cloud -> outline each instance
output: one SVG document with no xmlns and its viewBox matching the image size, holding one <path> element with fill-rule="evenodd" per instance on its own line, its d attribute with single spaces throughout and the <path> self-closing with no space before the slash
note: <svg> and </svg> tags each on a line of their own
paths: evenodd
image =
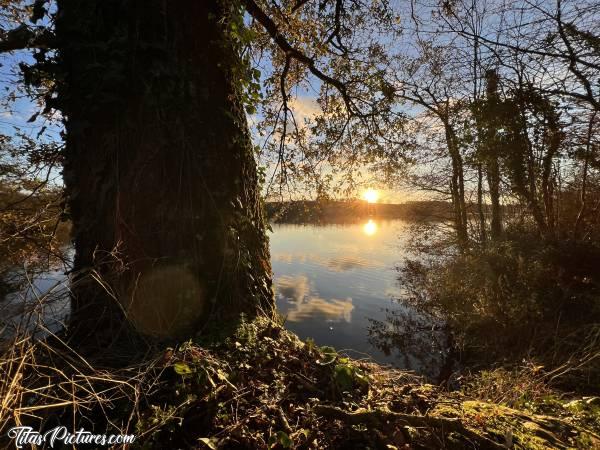
<svg viewBox="0 0 600 450">
<path fill-rule="evenodd" d="M 321 319 L 339 321 L 351 322 L 351 314 L 354 308 L 351 297 L 344 300 L 338 299 L 332 299 L 328 300 L 318 297 L 306 298 L 302 303 L 296 303 L 292 309 L 287 313 L 287 320 L 291 322 L 299 322 L 304 320 L 317 318 Z"/>
<path fill-rule="evenodd" d="M 310 294 L 310 284 L 308 278 L 305 276 L 298 276 L 294 277 L 290 276 L 280 276 L 275 281 L 275 290 L 277 295 L 293 302 L 301 302 Z"/>
<path fill-rule="evenodd" d="M 288 103 L 289 107 L 293 111 L 296 122 L 299 128 L 303 128 L 305 125 L 305 120 L 312 120 L 322 111 L 315 99 L 307 96 L 299 96 L 291 99 Z"/>
<path fill-rule="evenodd" d="M 342 299 L 333 299 L 327 300 L 317 296 L 311 296 L 311 288 L 310 283 L 307 277 L 302 275 L 298 276 L 288 276 L 284 275 L 279 277 L 275 280 L 275 290 L 278 297 L 286 299 L 292 305 L 287 312 L 287 320 L 291 322 L 300 322 L 309 319 L 322 319 L 326 320 L 351 322 L 351 314 L 354 308 L 352 298 Z"/>
<path fill-rule="evenodd" d="M 294 259 L 294 255 L 291 253 L 285 253 L 281 252 L 283 253 L 275 253 L 271 255 L 273 261 L 289 263 L 292 263 Z"/>
<path fill-rule="evenodd" d="M 328 260 L 326 265 L 330 270 L 338 272 L 342 272 L 351 270 L 359 268 L 370 268 L 383 267 L 384 265 L 378 261 L 370 260 L 365 259 L 358 256 L 344 256 L 340 257 L 335 257 Z"/>
<path fill-rule="evenodd" d="M 363 258 L 357 255 L 343 255 L 330 258 L 326 258 L 316 254 L 287 253 L 283 252 L 274 254 L 272 256 L 273 261 L 281 262 L 290 264 L 295 262 L 298 263 L 304 263 L 308 262 L 316 264 L 335 272 L 343 272 L 361 268 L 381 268 L 385 266 L 382 262 Z"/>
</svg>

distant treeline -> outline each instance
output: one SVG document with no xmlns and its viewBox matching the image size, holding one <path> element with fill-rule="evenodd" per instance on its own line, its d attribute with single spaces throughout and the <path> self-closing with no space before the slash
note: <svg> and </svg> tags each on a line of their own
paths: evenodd
<svg viewBox="0 0 600 450">
<path fill-rule="evenodd" d="M 412 201 L 401 204 L 371 204 L 362 200 L 332 201 L 319 201 L 303 200 L 301 201 L 277 202 L 266 202 L 266 209 L 269 221 L 276 223 L 347 223 L 358 222 L 367 218 L 394 219 L 423 220 L 446 220 L 451 219 L 453 210 L 451 203 L 440 201 Z"/>
</svg>

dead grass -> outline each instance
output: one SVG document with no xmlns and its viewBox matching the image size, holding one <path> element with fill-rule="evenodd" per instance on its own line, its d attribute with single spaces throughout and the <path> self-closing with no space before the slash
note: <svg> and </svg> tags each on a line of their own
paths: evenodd
<svg viewBox="0 0 600 450">
<path fill-rule="evenodd" d="M 33 342 L 29 337 L 16 338 L 0 360 L 0 435 L 6 436 L 6 430 L 15 425 L 29 425 L 36 429 L 46 429 L 60 424 L 75 429 L 83 428 L 96 433 L 135 434 L 138 438 L 132 448 L 350 448 L 504 448 L 508 434 L 523 448 L 545 448 L 526 446 L 527 442 L 544 442 L 542 438 L 531 440 L 519 424 L 523 417 L 543 431 L 546 422 L 534 414 L 504 407 L 502 424 L 481 417 L 493 402 L 471 402 L 460 392 L 448 393 L 425 383 L 413 374 L 380 366 L 371 362 L 352 360 L 327 347 L 317 347 L 311 342 L 304 342 L 266 318 L 240 324 L 234 334 L 225 339 L 220 336 L 201 345 L 189 342 L 163 351 L 144 362 L 119 369 L 96 367 L 54 335 L 44 341 Z M 580 436 L 586 436 L 584 442 L 599 442 L 594 432 L 566 417 L 553 417 L 561 426 L 552 432 L 553 445 L 577 447 Z M 502 402 L 508 400 L 497 395 L 493 400 Z"/>
</svg>

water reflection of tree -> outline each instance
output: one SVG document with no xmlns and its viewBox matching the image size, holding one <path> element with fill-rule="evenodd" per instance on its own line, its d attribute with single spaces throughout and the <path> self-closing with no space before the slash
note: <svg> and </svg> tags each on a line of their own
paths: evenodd
<svg viewBox="0 0 600 450">
<path fill-rule="evenodd" d="M 398 269 L 398 282 L 401 289 L 401 295 L 395 299 L 396 308 L 385 308 L 386 320 L 369 319 L 369 342 L 387 355 L 396 355 L 406 368 L 416 371 L 439 382 L 448 380 L 455 363 L 455 352 L 451 333 L 447 325 L 444 313 L 431 302 L 424 287 L 426 273 L 424 269 L 427 261 L 442 259 L 454 251 L 454 245 L 443 237 L 448 236 L 448 224 L 442 221 L 412 223 L 408 234 L 410 238 L 403 249 L 407 254 L 407 258 Z"/>
<path fill-rule="evenodd" d="M 373 319 L 369 319 L 370 324 L 368 328 L 369 342 L 388 356 L 395 355 L 406 369 L 413 370 L 430 378 L 438 380 L 447 378 L 448 360 L 451 356 L 448 335 L 443 323 L 428 315 L 419 313 L 411 309 L 400 308 L 396 309 L 386 308 L 386 319 L 382 321 Z"/>
</svg>

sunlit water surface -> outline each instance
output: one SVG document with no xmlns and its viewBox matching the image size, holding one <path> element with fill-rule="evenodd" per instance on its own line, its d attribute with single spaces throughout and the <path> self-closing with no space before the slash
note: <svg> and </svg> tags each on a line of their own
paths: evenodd
<svg viewBox="0 0 600 450">
<path fill-rule="evenodd" d="M 328 345 L 341 349 L 356 357 L 368 357 L 379 362 L 426 373 L 420 360 L 408 356 L 399 348 L 384 352 L 374 344 L 368 330 L 375 320 L 385 324 L 391 312 L 415 317 L 417 313 L 398 302 L 401 292 L 397 269 L 407 255 L 407 243 L 409 236 L 409 223 L 401 220 L 383 221 L 370 219 L 362 223 L 339 225 L 296 225 L 286 224 L 274 225 L 271 237 L 271 251 L 277 308 L 285 318 L 285 326 L 304 339 L 311 338 L 319 345 Z M 423 356 L 437 358 L 433 354 Z"/>
</svg>

